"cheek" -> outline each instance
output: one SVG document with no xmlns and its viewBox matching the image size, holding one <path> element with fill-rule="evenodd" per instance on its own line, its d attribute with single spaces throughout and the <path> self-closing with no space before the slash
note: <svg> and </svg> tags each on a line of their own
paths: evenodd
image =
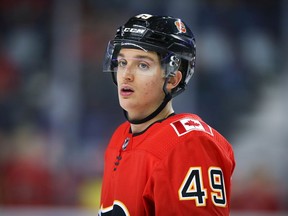
<svg viewBox="0 0 288 216">
<path fill-rule="evenodd" d="M 164 83 L 158 81 L 160 80 L 154 81 L 156 80 L 151 80 L 153 81 L 148 82 L 147 81 L 143 87 L 144 93 L 147 96 L 156 95 L 154 96 L 160 95 L 158 96 L 162 97 L 162 92 L 164 95 L 163 90 L 163 85 Z"/>
</svg>

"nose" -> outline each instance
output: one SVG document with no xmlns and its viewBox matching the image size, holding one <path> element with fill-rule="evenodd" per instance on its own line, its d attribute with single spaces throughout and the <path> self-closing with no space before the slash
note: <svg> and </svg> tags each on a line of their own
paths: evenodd
<svg viewBox="0 0 288 216">
<path fill-rule="evenodd" d="M 127 66 L 123 72 L 122 71 L 122 75 L 123 79 L 131 81 L 134 79 L 134 75 L 133 70 L 131 66 Z"/>
</svg>

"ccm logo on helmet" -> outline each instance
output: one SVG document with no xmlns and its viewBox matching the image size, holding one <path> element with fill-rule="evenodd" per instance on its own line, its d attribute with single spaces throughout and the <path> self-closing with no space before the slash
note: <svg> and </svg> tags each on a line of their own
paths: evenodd
<svg viewBox="0 0 288 216">
<path fill-rule="evenodd" d="M 129 32 L 133 33 L 142 34 L 145 32 L 145 29 L 130 28 L 124 28 L 124 32 Z"/>
</svg>

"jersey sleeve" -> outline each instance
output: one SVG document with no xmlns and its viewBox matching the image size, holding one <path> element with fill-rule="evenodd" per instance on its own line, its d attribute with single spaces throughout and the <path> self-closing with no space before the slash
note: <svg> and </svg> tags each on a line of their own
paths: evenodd
<svg viewBox="0 0 288 216">
<path fill-rule="evenodd" d="M 187 213 L 195 215 L 229 215 L 229 207 L 231 176 L 235 165 L 233 152 L 228 143 L 222 143 L 211 136 L 200 132 L 193 132 L 193 136 L 189 135 L 181 137 L 175 148 L 157 165 L 147 183 L 143 194 L 144 204 L 147 215 L 165 216 L 174 215 L 187 215 Z"/>
</svg>

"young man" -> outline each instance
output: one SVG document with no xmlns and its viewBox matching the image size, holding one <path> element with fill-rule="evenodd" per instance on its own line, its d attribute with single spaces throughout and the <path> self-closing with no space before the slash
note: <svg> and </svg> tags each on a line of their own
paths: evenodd
<svg viewBox="0 0 288 216">
<path fill-rule="evenodd" d="M 123 109 L 127 121 L 118 127 L 112 137 L 105 154 L 105 164 L 99 215 L 129 215 L 134 216 L 155 215 L 159 216 L 180 215 L 229 215 L 231 184 L 231 178 L 235 165 L 233 151 L 230 144 L 216 131 L 194 114 L 174 114 L 171 98 L 179 94 L 184 90 L 194 71 L 196 49 L 194 36 L 189 28 L 179 19 L 166 16 L 155 16 L 147 14 L 142 14 L 132 18 L 117 30 L 114 40 L 109 42 L 104 63 L 104 71 L 112 72 L 113 80 L 117 86 L 120 105 Z"/>
</svg>

